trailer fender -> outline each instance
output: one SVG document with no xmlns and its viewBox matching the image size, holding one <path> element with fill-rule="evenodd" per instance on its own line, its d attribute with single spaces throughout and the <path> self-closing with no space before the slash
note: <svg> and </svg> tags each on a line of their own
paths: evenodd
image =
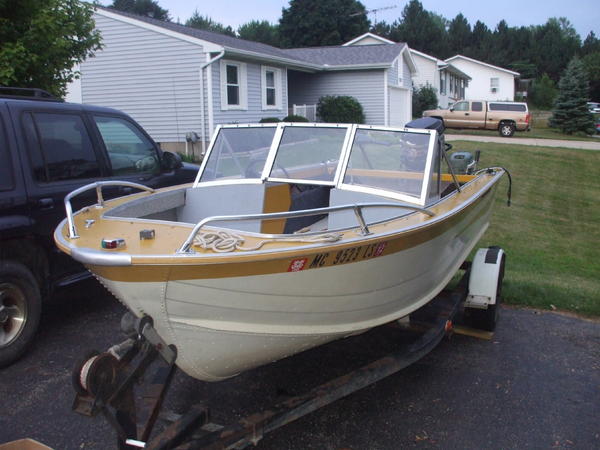
<svg viewBox="0 0 600 450">
<path fill-rule="evenodd" d="M 499 247 L 479 248 L 472 261 L 471 272 L 469 280 L 468 293 L 465 303 L 465 307 L 480 309 L 487 309 L 489 305 L 495 305 L 497 300 L 498 284 L 502 282 L 503 274 L 501 274 L 504 251 Z"/>
</svg>

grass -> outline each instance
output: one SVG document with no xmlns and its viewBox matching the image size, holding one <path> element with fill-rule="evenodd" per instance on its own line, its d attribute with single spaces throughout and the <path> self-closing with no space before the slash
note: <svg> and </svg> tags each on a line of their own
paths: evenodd
<svg viewBox="0 0 600 450">
<path fill-rule="evenodd" d="M 534 121 L 532 130 L 528 132 L 515 132 L 514 137 L 521 138 L 546 139 L 554 139 L 574 141 L 589 141 L 600 142 L 600 139 L 587 136 L 581 136 L 564 134 L 557 130 L 545 127 L 538 127 Z M 449 134 L 477 135 L 484 136 L 494 136 L 499 137 L 498 131 L 492 130 L 453 129 L 446 129 L 444 133 Z M 506 138 L 508 142 L 512 138 Z"/>
<path fill-rule="evenodd" d="M 514 136 L 516 137 L 540 139 L 554 139 L 576 141 L 589 141 L 600 142 L 599 138 L 588 136 L 571 135 L 565 134 L 555 129 L 549 128 L 548 123 L 548 119 L 552 116 L 552 111 L 535 110 L 531 110 L 532 118 L 532 130 L 528 132 L 516 132 Z M 444 133 L 451 134 L 480 135 L 483 136 L 499 136 L 498 131 L 494 130 L 449 129 L 448 129 Z M 600 115 L 595 115 L 596 119 L 600 118 Z"/>
<path fill-rule="evenodd" d="M 513 177 L 513 195 L 511 208 L 506 206 L 507 178 L 503 180 L 497 192 L 496 203 L 490 227 L 477 247 L 500 245 L 507 252 L 507 263 L 503 289 L 503 298 L 506 303 L 545 309 L 559 308 L 588 316 L 600 317 L 600 181 L 600 152 L 569 149 L 468 142 L 462 141 L 454 145 L 462 150 L 483 150 L 479 167 L 495 165 L 507 167 Z"/>
</svg>

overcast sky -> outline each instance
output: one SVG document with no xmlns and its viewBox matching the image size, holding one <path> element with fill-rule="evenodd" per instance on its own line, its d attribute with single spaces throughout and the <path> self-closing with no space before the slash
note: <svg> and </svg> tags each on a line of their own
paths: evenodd
<svg viewBox="0 0 600 450">
<path fill-rule="evenodd" d="M 450 19 L 462 12 L 472 26 L 481 19 L 492 31 L 500 20 L 505 19 L 509 26 L 522 26 L 543 24 L 551 17 L 566 17 L 573 25 L 583 41 L 591 30 L 600 37 L 600 0 L 494 0 L 421 0 L 424 8 Z M 207 15 L 214 20 L 237 29 L 238 26 L 251 20 L 266 20 L 275 23 L 280 19 L 282 8 L 288 6 L 289 0 L 158 0 L 159 4 L 170 12 L 172 19 L 185 22 L 197 8 L 201 15 Z M 396 8 L 377 11 L 369 15 L 370 20 L 384 21 L 391 23 L 400 17 L 402 10 L 409 1 L 377 0 L 363 0 L 362 2 L 368 10 L 392 6 L 398 6 Z M 112 4 L 112 0 L 101 0 L 104 5 Z"/>
</svg>

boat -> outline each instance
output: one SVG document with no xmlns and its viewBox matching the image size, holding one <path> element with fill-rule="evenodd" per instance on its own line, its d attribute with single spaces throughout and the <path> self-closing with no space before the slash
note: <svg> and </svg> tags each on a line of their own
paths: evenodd
<svg viewBox="0 0 600 450">
<path fill-rule="evenodd" d="M 150 316 L 161 339 L 177 348 L 177 366 L 190 376 L 205 381 L 217 381 L 325 343 L 364 332 L 372 328 L 401 319 L 429 302 L 446 286 L 488 227 L 496 188 L 505 171 L 494 167 L 457 175 L 449 162 L 441 121 L 423 117 L 402 128 L 349 124 L 297 123 L 226 125 L 218 126 L 193 184 L 154 190 L 134 183 L 113 181 L 97 182 L 73 191 L 64 199 L 67 216 L 54 232 L 57 246 L 82 264 L 137 317 Z M 139 188 L 141 192 L 110 200 L 103 199 L 102 189 L 117 183 Z M 73 213 L 71 199 L 95 188 L 98 202 Z"/>
</svg>

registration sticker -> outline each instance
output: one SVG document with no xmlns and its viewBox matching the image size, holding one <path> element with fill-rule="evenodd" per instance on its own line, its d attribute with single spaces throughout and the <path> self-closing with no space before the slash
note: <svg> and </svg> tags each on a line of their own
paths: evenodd
<svg viewBox="0 0 600 450">
<path fill-rule="evenodd" d="M 300 271 L 304 269 L 308 260 L 307 258 L 300 258 L 302 259 L 298 259 L 292 260 L 292 261 L 289 266 L 287 271 L 290 272 L 296 272 Z"/>
</svg>

